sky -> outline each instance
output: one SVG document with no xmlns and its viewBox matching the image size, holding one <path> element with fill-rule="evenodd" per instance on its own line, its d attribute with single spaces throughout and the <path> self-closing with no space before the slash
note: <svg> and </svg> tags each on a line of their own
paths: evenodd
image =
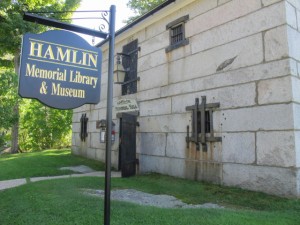
<svg viewBox="0 0 300 225">
<path fill-rule="evenodd" d="M 109 10 L 111 5 L 115 5 L 116 7 L 116 31 L 125 25 L 123 21 L 127 19 L 129 17 L 134 15 L 133 11 L 131 11 L 128 7 L 127 9 L 127 4 L 128 0 L 81 0 L 81 2 L 80 6 L 77 10 L 77 11 L 100 10 Z M 78 20 L 78 19 L 71 22 L 74 24 L 88 28 L 93 29 L 97 29 L 100 25 L 101 24 L 105 24 L 105 22 L 100 20 L 101 19 L 92 20 L 94 19 L 90 19 Z M 100 17 L 101 13 L 100 12 L 94 13 L 90 12 L 88 13 L 75 13 L 73 14 L 73 18 L 84 17 L 84 18 L 91 17 Z M 93 37 L 87 35 L 83 35 L 80 34 L 80 36 L 84 37 L 91 45 Z M 96 39 L 94 44 L 97 44 L 102 39 Z"/>
</svg>

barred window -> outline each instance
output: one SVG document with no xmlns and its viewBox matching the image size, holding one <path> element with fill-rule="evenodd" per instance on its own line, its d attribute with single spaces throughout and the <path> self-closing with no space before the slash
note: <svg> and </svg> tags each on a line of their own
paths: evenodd
<svg viewBox="0 0 300 225">
<path fill-rule="evenodd" d="M 172 28 L 171 27 L 170 35 L 171 41 L 171 45 L 174 45 L 184 40 L 184 37 L 183 24 L 179 24 L 179 25 Z"/>
<path fill-rule="evenodd" d="M 122 53 L 128 54 L 131 56 L 129 57 L 123 57 L 122 62 L 122 63 L 124 67 L 130 69 L 126 72 L 125 77 L 125 82 L 136 79 L 137 77 L 138 54 L 137 50 L 138 48 L 138 41 L 137 39 L 123 46 L 123 50 Z M 137 82 L 129 82 L 131 83 L 123 84 L 122 87 L 122 95 L 127 95 L 137 93 Z"/>
<path fill-rule="evenodd" d="M 190 16 L 186 15 L 170 23 L 166 26 L 167 30 L 169 30 L 170 34 L 170 45 L 166 48 L 166 52 L 172 51 L 172 50 L 188 44 L 189 42 L 189 41 L 185 36 L 185 23 L 188 21 L 189 17 Z"/>
<path fill-rule="evenodd" d="M 208 111 L 205 111 L 205 133 L 210 133 L 211 131 L 211 120 L 212 112 Z M 198 124 L 197 129 L 197 133 L 200 134 L 201 134 L 201 113 L 200 111 L 196 113 L 198 114 L 197 117 L 197 122 Z"/>
</svg>

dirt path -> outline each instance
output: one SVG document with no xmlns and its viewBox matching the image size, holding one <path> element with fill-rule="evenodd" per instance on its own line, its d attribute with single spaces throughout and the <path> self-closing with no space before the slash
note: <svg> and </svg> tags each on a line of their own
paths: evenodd
<svg viewBox="0 0 300 225">
<path fill-rule="evenodd" d="M 215 204 L 211 203 L 207 203 L 198 205 L 195 205 L 187 204 L 178 199 L 173 196 L 165 195 L 156 195 L 147 193 L 132 189 L 122 189 L 118 190 L 112 190 L 111 193 L 111 199 L 113 200 L 124 201 L 133 203 L 141 205 L 151 206 L 163 208 L 209 208 L 220 209 L 225 207 Z M 83 193 L 89 195 L 95 196 L 103 198 L 104 196 L 104 190 L 83 189 Z"/>
</svg>

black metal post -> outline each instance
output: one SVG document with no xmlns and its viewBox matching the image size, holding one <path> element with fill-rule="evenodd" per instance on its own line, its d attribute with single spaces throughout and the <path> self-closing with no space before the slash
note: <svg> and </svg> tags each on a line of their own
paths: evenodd
<svg viewBox="0 0 300 225">
<path fill-rule="evenodd" d="M 206 136 L 206 126 L 205 115 L 206 109 L 205 111 L 206 107 L 206 96 L 201 96 L 202 100 L 201 107 L 200 105 L 201 123 L 201 136 L 200 141 L 202 145 L 202 149 L 205 153 L 207 151 Z M 198 134 L 197 135 L 198 137 Z"/>
<path fill-rule="evenodd" d="M 113 80 L 114 60 L 114 56 L 115 34 L 115 20 L 116 8 L 113 4 L 110 9 L 109 35 L 109 60 L 108 71 L 107 104 L 107 112 L 106 119 L 107 123 L 106 138 L 106 159 L 105 182 L 105 187 L 104 210 L 104 225 L 110 225 L 110 205 L 111 183 L 111 149 L 112 143 L 111 139 L 112 125 L 112 113 L 113 91 Z"/>
<path fill-rule="evenodd" d="M 194 115 L 194 121 L 193 119 L 194 125 L 194 131 L 193 136 L 194 134 L 194 140 L 196 144 L 196 150 L 200 150 L 199 145 L 199 143 L 198 138 L 199 140 L 198 133 L 198 118 L 199 102 L 199 98 L 196 98 L 195 101 L 195 110 L 193 111 Z"/>
<path fill-rule="evenodd" d="M 106 160 L 105 183 L 105 187 L 104 210 L 104 225 L 110 225 L 110 198 L 111 176 L 111 148 L 112 144 L 111 140 L 112 134 L 112 112 L 113 90 L 113 78 L 114 62 L 115 28 L 115 21 L 116 9 L 115 5 L 111 5 L 110 9 L 109 30 L 109 34 L 74 25 L 43 17 L 35 15 L 25 12 L 23 16 L 24 20 L 41 24 L 45 25 L 64 29 L 77 32 L 94 36 L 102 38 L 106 38 L 108 34 L 109 44 L 109 55 L 108 76 L 107 99 L 107 112 L 106 119 L 107 123 L 106 138 Z"/>
</svg>

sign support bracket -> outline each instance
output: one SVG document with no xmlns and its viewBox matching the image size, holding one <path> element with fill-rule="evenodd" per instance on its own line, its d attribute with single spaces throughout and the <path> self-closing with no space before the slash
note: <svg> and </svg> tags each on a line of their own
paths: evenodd
<svg viewBox="0 0 300 225">
<path fill-rule="evenodd" d="M 99 31 L 83 27 L 67 23 L 44 17 L 36 15 L 26 12 L 24 12 L 23 19 L 24 20 L 30 22 L 32 22 L 44 25 L 58 28 L 76 32 L 89 35 L 94 36 L 101 38 L 107 38 L 108 34 L 101 31 Z"/>
</svg>

